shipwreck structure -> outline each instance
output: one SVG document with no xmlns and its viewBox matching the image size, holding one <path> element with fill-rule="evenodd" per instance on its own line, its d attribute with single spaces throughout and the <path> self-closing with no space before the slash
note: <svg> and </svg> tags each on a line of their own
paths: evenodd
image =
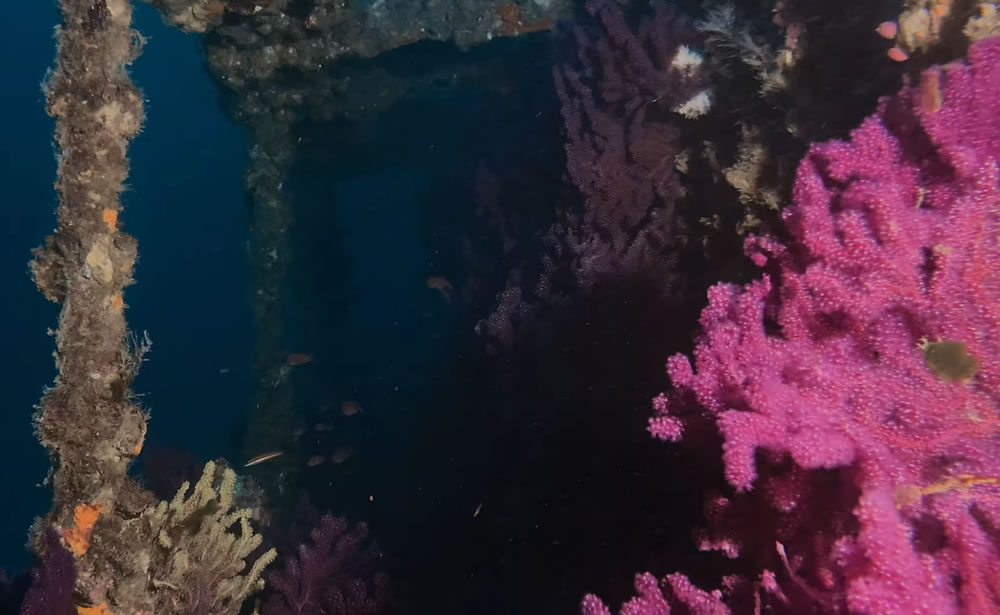
<svg viewBox="0 0 1000 615">
<path fill-rule="evenodd" d="M 62 0 L 56 64 L 45 84 L 47 111 L 56 120 L 58 227 L 34 253 L 30 269 L 43 296 L 62 306 L 55 337 L 58 378 L 42 398 L 35 420 L 38 437 L 50 454 L 53 467 L 48 480 L 54 494 L 52 510 L 34 528 L 36 550 L 44 554 L 48 529 L 55 528 L 76 560 L 77 610 L 82 613 L 237 613 L 245 597 L 262 585 L 260 573 L 276 554 L 258 549 L 262 538 L 249 526 L 250 510 L 234 510 L 235 472 L 210 462 L 195 485 L 184 484 L 172 501 L 160 501 L 127 475 L 128 466 L 142 450 L 148 417 L 129 389 L 152 341 L 128 332 L 124 289 L 131 284 L 138 242 L 120 228 L 121 194 L 128 172 L 128 146 L 144 122 L 143 95 L 130 78 L 127 67 L 140 55 L 145 40 L 132 26 L 131 0 Z M 249 448 L 271 445 L 278 425 L 290 415 L 291 391 L 281 378 L 281 292 L 287 267 L 289 210 L 280 190 L 294 155 L 293 125 L 306 114 L 336 115 L 339 84 L 325 75 L 342 56 L 369 57 L 421 40 L 449 40 L 463 46 L 546 28 L 565 6 L 557 2 L 516 4 L 457 0 L 434 3 L 259 0 L 154 0 L 167 22 L 204 37 L 208 67 L 232 95 L 232 113 L 253 135 L 246 186 L 252 221 L 251 265 L 254 279 L 254 312 L 258 335 L 256 371 L 258 395 L 247 438 Z"/>
</svg>

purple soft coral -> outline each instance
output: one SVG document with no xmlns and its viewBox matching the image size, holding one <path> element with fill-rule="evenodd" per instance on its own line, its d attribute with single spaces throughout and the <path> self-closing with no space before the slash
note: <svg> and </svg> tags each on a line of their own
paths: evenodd
<svg viewBox="0 0 1000 615">
<path fill-rule="evenodd" d="M 372 579 L 372 591 L 359 575 L 364 574 L 371 553 L 364 548 L 368 533 L 366 524 L 360 523 L 351 528 L 345 519 L 325 514 L 311 533 L 312 543 L 299 545 L 297 558 L 288 558 L 284 573 L 272 572 L 267 575 L 268 586 L 273 592 L 264 603 L 262 611 L 265 615 L 375 615 L 382 612 L 387 597 L 385 577 L 377 572 Z"/>
<path fill-rule="evenodd" d="M 621 9 L 611 0 L 588 0 L 586 10 L 599 21 L 604 35 L 594 40 L 586 36 L 582 28 L 576 29 L 576 61 L 554 69 L 554 84 L 560 100 L 567 136 L 566 150 L 568 175 L 584 197 L 583 213 L 569 212 L 548 233 L 547 241 L 572 259 L 571 270 L 582 288 L 590 287 L 601 274 L 633 272 L 652 267 L 658 277 L 670 278 L 671 267 L 663 265 L 664 246 L 672 246 L 680 232 L 673 207 L 682 190 L 675 173 L 674 159 L 680 150 L 677 112 L 692 116 L 705 112 L 710 100 L 700 56 L 688 47 L 695 42 L 693 32 L 668 3 L 657 3 L 650 15 L 642 19 L 637 31 L 631 30 Z"/>
<path fill-rule="evenodd" d="M 58 534 L 53 528 L 46 531 L 46 552 L 39 567 L 31 571 L 31 584 L 24 596 L 18 615 L 73 615 L 76 611 L 73 602 L 73 596 L 76 580 L 76 572 L 73 556 L 62 544 Z"/>
<path fill-rule="evenodd" d="M 695 369 L 683 355 L 670 358 L 667 368 L 675 390 L 656 400 L 650 432 L 670 441 L 697 436 L 688 427 L 707 416 L 722 434 L 726 477 L 738 494 L 711 500 L 709 527 L 700 538 L 702 546 L 753 559 L 761 578 L 753 584 L 756 595 L 779 611 L 899 614 L 998 613 L 1000 604 L 1000 268 L 1000 38 L 972 45 L 967 62 L 929 69 L 918 84 L 881 103 L 879 111 L 852 133 L 851 140 L 814 146 L 799 167 L 794 202 L 784 216 L 792 242 L 759 237 L 746 242 L 749 255 L 769 273 L 743 289 L 725 283 L 712 288 L 701 321 L 704 333 L 695 352 Z M 736 510 L 759 514 L 752 525 L 735 518 Z M 759 545 L 777 546 L 762 553 Z"/>
<path fill-rule="evenodd" d="M 621 7 L 613 0 L 589 0 L 583 4 L 594 20 L 594 36 L 583 26 L 574 28 L 573 56 L 552 71 L 564 123 L 567 175 L 582 196 L 582 207 L 564 205 L 556 211 L 556 220 L 542 236 L 542 272 L 533 284 L 514 271 L 492 314 L 477 325 L 477 331 L 510 348 L 518 328 L 540 316 L 539 304 L 566 305 L 578 297 L 628 281 L 642 280 L 640 286 L 656 293 L 658 300 L 674 303 L 678 298 L 681 278 L 676 269 L 687 229 L 674 207 L 684 191 L 676 170 L 676 160 L 682 149 L 682 116 L 692 118 L 707 112 L 712 100 L 701 57 L 694 49 L 698 35 L 670 3 L 655 3 L 634 30 Z M 500 221 L 501 234 L 508 227 Z"/>
</svg>

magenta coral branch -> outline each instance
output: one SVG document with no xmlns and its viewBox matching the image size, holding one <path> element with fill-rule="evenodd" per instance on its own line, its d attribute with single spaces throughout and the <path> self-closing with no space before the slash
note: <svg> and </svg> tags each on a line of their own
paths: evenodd
<svg viewBox="0 0 1000 615">
<path fill-rule="evenodd" d="M 896 614 L 1000 613 L 1000 267 L 1000 38 L 973 44 L 967 61 L 929 69 L 919 83 L 886 100 L 846 141 L 813 145 L 799 168 L 792 204 L 784 214 L 790 240 L 750 238 L 745 249 L 767 274 L 742 288 L 724 283 L 710 290 L 693 367 L 686 356 L 674 356 L 666 364 L 674 389 L 656 400 L 650 433 L 665 440 L 687 439 L 691 422 L 702 417 L 713 421 L 722 437 L 725 474 L 737 495 L 717 498 L 700 544 L 757 560 L 756 596 L 779 611 Z M 757 513 L 753 524 L 734 522 L 733 512 L 749 507 Z M 778 544 L 778 558 L 747 545 Z"/>
</svg>

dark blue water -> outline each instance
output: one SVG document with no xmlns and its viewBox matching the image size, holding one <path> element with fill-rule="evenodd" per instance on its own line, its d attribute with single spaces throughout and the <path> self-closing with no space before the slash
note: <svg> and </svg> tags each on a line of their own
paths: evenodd
<svg viewBox="0 0 1000 615">
<path fill-rule="evenodd" d="M 24 546 L 33 516 L 44 513 L 48 505 L 47 492 L 35 486 L 45 478 L 48 460 L 33 436 L 31 420 L 33 407 L 54 375 L 53 342 L 44 333 L 56 323 L 57 309 L 35 291 L 26 266 L 32 250 L 54 226 L 55 198 L 53 188 L 55 161 L 51 144 L 53 124 L 44 111 L 40 84 L 54 54 L 52 30 L 58 19 L 53 4 L 7 3 L 0 6 L 0 16 L 5 23 L 18 24 L 0 43 L 6 61 L 0 65 L 0 108 L 5 119 L 3 146 L 0 150 L 0 180 L 4 193 L 0 216 L 0 288 L 5 336 L 5 355 L 0 373 L 0 385 L 4 392 L 3 410 L 0 414 L 0 462 L 6 470 L 0 475 L 3 512 L 0 527 L 0 566 L 19 569 L 29 562 Z"/>
</svg>

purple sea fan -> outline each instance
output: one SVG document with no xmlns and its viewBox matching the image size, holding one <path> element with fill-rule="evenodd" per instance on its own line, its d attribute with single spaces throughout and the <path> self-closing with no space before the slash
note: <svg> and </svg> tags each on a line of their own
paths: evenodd
<svg viewBox="0 0 1000 615">
<path fill-rule="evenodd" d="M 672 258 L 664 258 L 667 246 L 674 251 L 680 230 L 673 206 L 683 190 L 675 171 L 675 159 L 681 149 L 679 124 L 685 121 L 680 116 L 696 117 L 708 110 L 711 98 L 701 56 L 695 51 L 696 33 L 668 2 L 655 3 L 650 14 L 642 17 L 636 30 L 631 29 L 621 8 L 612 0 L 590 0 L 584 5 L 600 26 L 601 37 L 589 38 L 582 27 L 575 30 L 575 59 L 553 70 L 554 84 L 561 103 L 567 139 L 566 150 L 568 176 L 584 197 L 583 212 L 566 212 L 548 234 L 548 240 L 560 254 L 571 259 L 571 269 L 578 283 L 586 289 L 601 275 L 652 269 L 657 277 L 671 278 Z"/>
<path fill-rule="evenodd" d="M 77 575 L 72 553 L 63 546 L 55 529 L 49 528 L 45 532 L 46 551 L 38 567 L 31 571 L 31 583 L 24 596 L 18 615 L 71 615 L 76 612 L 73 602 L 73 596 Z"/>
<path fill-rule="evenodd" d="M 700 417 L 713 420 L 722 437 L 726 480 L 739 492 L 732 501 L 765 497 L 772 519 L 757 526 L 773 528 L 770 544 L 779 543 L 784 593 L 772 592 L 772 599 L 786 602 L 799 594 L 805 602 L 791 612 L 928 613 L 1000 613 L 1000 156 L 1000 38 L 973 44 L 968 60 L 926 70 L 919 83 L 882 102 L 877 112 L 852 133 L 850 141 L 814 145 L 799 168 L 792 205 L 783 213 L 790 239 L 750 238 L 746 252 L 768 273 L 742 289 L 726 283 L 712 288 L 701 318 L 703 334 L 694 353 L 695 367 L 681 354 L 667 361 L 674 390 L 656 400 L 649 431 L 662 439 L 690 438 L 685 429 Z M 741 555 L 740 544 L 768 541 L 710 526 L 705 544 L 725 544 L 730 556 Z M 834 504 L 825 515 L 804 515 L 820 498 Z"/>
<path fill-rule="evenodd" d="M 493 313 L 478 323 L 477 331 L 497 342 L 499 347 L 510 348 L 515 338 L 533 325 L 538 332 L 553 320 L 551 307 L 566 315 L 577 309 L 598 307 L 601 296 L 612 296 L 623 304 L 659 304 L 668 309 L 679 304 L 684 280 L 677 267 L 690 235 L 678 204 L 685 190 L 677 169 L 687 125 L 710 109 L 711 97 L 707 72 L 698 48 L 699 34 L 670 2 L 654 2 L 640 12 L 626 11 L 613 0 L 588 0 L 584 5 L 591 18 L 587 24 L 574 27 L 563 40 L 566 54 L 553 70 L 554 89 L 560 101 L 566 139 L 566 175 L 582 197 L 581 202 L 562 202 L 555 213 L 555 220 L 541 236 L 539 272 L 533 265 L 513 271 Z M 502 236 L 508 225 L 498 224 Z"/>
<path fill-rule="evenodd" d="M 386 579 L 381 573 L 374 573 L 369 584 L 365 581 L 373 552 L 366 545 L 368 533 L 367 525 L 360 523 L 351 528 L 345 519 L 324 515 L 311 533 L 312 544 L 303 544 L 298 547 L 297 557 L 287 559 L 284 572 L 273 572 L 266 575 L 267 584 L 272 593 L 263 604 L 262 615 L 377 615 L 383 612 L 388 597 Z"/>
</svg>

